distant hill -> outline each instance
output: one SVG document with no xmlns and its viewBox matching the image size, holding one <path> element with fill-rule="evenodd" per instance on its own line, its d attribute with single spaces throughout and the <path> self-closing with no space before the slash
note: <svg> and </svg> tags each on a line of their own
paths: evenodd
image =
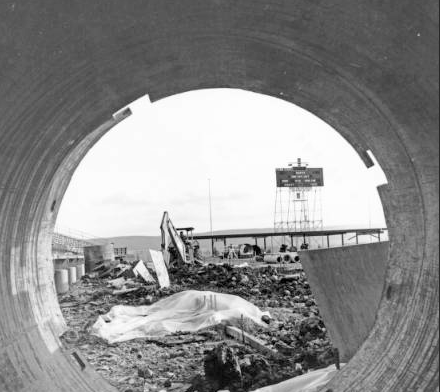
<svg viewBox="0 0 440 392">
<path fill-rule="evenodd" d="M 160 249 L 161 240 L 161 236 L 121 236 L 117 237 L 100 238 L 99 240 L 105 240 L 111 243 L 113 243 L 115 248 L 119 248 L 126 247 L 131 250 L 157 249 Z"/>
</svg>

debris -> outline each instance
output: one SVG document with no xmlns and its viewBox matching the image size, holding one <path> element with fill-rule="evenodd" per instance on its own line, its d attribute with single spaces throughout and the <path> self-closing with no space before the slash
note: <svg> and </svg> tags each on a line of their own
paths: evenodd
<svg viewBox="0 0 440 392">
<path fill-rule="evenodd" d="M 113 295 L 122 295 L 135 292 L 139 290 L 140 288 L 138 287 L 134 287 L 136 288 L 127 288 L 113 291 Z"/>
<path fill-rule="evenodd" d="M 147 283 L 133 272 L 136 263 L 113 266 L 108 278 L 98 278 L 98 274 L 88 274 L 66 294 L 60 296 L 62 311 L 70 330 L 76 331 L 78 335 L 62 335 L 61 339 L 66 348 L 79 354 L 120 391 L 145 392 L 195 392 L 217 392 L 222 389 L 232 392 L 247 392 L 285 381 L 314 369 L 325 367 L 335 362 L 335 353 L 331 345 L 303 270 L 293 274 L 295 264 L 285 264 L 282 268 L 273 266 L 235 268 L 228 265 L 185 265 L 170 269 L 170 287 L 160 289 Z M 241 312 L 227 322 L 240 331 L 240 340 L 232 340 L 225 333 L 225 326 L 221 325 L 193 332 L 182 332 L 178 325 L 169 335 L 127 341 L 120 343 L 109 343 L 91 333 L 98 316 L 106 315 L 114 306 L 152 308 L 162 301 L 189 290 L 207 292 L 199 297 L 199 305 L 203 304 L 203 313 L 214 315 L 224 308 L 220 297 L 224 294 L 239 296 L 257 308 L 270 313 L 271 317 L 257 314 L 258 324 L 245 316 L 241 322 Z M 226 343 L 238 360 L 242 376 L 241 381 L 216 389 L 215 382 L 206 379 L 203 375 L 205 355 L 222 343 Z M 254 348 L 248 343 L 242 344 L 243 332 L 255 338 L 272 351 L 280 351 L 278 356 L 266 354 Z M 119 295 L 114 295 L 110 282 L 117 278 L 124 278 L 123 290 L 138 289 Z M 155 271 L 148 270 L 155 279 Z M 146 317 L 140 316 L 139 321 L 143 322 Z M 288 346 L 290 351 L 280 352 Z"/>
<path fill-rule="evenodd" d="M 239 341 L 244 341 L 242 342 L 248 344 L 252 347 L 258 351 L 270 357 L 276 357 L 280 354 L 277 351 L 267 347 L 263 341 L 240 329 L 235 327 L 230 326 L 226 326 L 225 331 L 227 335 Z"/>
<path fill-rule="evenodd" d="M 218 385 L 217 389 L 220 389 L 235 383 L 241 383 L 242 379 L 242 374 L 240 364 L 238 358 L 233 351 L 226 343 L 222 343 L 205 356 L 204 367 L 206 377 L 214 382 Z"/>
<path fill-rule="evenodd" d="M 65 341 L 72 344 L 72 343 L 76 343 L 79 339 L 79 335 L 77 331 L 70 329 L 69 329 L 62 335 Z"/>
<path fill-rule="evenodd" d="M 125 285 L 126 281 L 126 279 L 122 277 L 108 281 L 109 285 L 116 289 L 120 289 Z"/>
<path fill-rule="evenodd" d="M 81 303 L 77 302 L 63 302 L 59 304 L 61 308 L 73 307 L 77 306 Z"/>
<path fill-rule="evenodd" d="M 154 373 L 154 372 L 147 367 L 138 367 L 138 376 L 145 379 L 149 379 L 153 377 Z"/>
<path fill-rule="evenodd" d="M 172 347 L 180 345 L 184 345 L 188 344 L 205 342 L 208 339 L 201 336 L 196 336 L 198 335 L 194 336 L 185 337 L 179 336 L 172 336 L 161 338 L 146 338 L 147 341 L 153 343 L 157 344 L 158 346 L 165 347 Z"/>
<path fill-rule="evenodd" d="M 133 271 L 136 275 L 137 276 L 139 275 L 145 282 L 151 284 L 155 284 L 156 282 L 146 267 L 143 261 L 141 260 L 140 260 L 133 269 Z"/>
<path fill-rule="evenodd" d="M 155 269 L 158 279 L 160 287 L 165 288 L 170 286 L 170 280 L 169 276 L 168 271 L 165 264 L 164 259 L 162 252 L 156 251 L 150 249 L 149 251 L 154 264 Z"/>
</svg>

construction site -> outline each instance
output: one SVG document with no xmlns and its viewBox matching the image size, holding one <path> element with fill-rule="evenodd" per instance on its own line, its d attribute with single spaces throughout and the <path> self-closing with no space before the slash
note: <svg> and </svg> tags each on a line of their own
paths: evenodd
<svg viewBox="0 0 440 392">
<path fill-rule="evenodd" d="M 172 0 L 168 2 L 104 0 L 63 2 L 37 0 L 0 4 L 1 53 L 0 160 L 0 392 L 434 392 L 439 390 L 438 111 L 438 3 L 430 0 L 420 3 L 393 0 L 388 2 L 318 1 L 224 1 Z M 157 205 L 162 215 L 151 243 L 134 244 L 58 228 L 57 220 L 62 202 L 76 169 L 89 151 L 106 133 L 133 116 L 129 103 L 147 94 L 152 103 L 186 92 L 214 88 L 240 89 L 278 98 L 308 110 L 332 127 L 351 145 L 366 168 L 381 166 L 387 181 L 377 187 L 387 225 L 331 228 L 323 222 L 323 188 L 327 186 L 326 167 L 314 167 L 300 159 L 275 169 L 275 200 L 271 229 L 216 230 L 201 231 L 190 221 L 181 222 L 167 206 Z M 258 192 L 260 184 L 245 183 Z M 193 173 L 185 173 L 195 185 Z"/>
<path fill-rule="evenodd" d="M 276 194 L 273 230 L 260 231 L 196 234 L 193 227 L 175 227 L 168 212 L 164 212 L 160 225 L 160 247 L 133 251 L 126 243 L 123 248 L 103 239 L 81 239 L 57 233 L 52 238 L 55 286 L 67 329 L 61 336 L 62 343 L 84 367 L 84 358 L 106 379 L 121 392 L 209 392 L 226 391 L 235 392 L 264 391 L 274 385 L 283 390 L 312 391 L 328 382 L 356 352 L 374 322 L 374 315 L 379 303 L 389 245 L 386 228 L 324 230 L 319 189 L 324 187 L 324 168 L 310 168 L 299 159 L 296 163 L 276 170 Z M 324 286 L 317 282 L 324 277 L 332 282 L 334 287 Z M 356 283 L 356 291 L 349 288 L 342 277 Z M 360 266 L 368 278 L 361 277 L 355 269 Z M 351 316 L 351 326 L 345 315 L 349 308 Z M 326 304 L 321 312 L 319 304 Z"/>
<path fill-rule="evenodd" d="M 312 281 L 331 270 L 335 277 L 348 267 L 340 260 L 342 247 L 297 251 L 296 247 L 282 244 L 276 252 L 248 244 L 236 247 L 226 244 L 220 255 L 201 256 L 199 238 L 191 233 L 193 228 L 175 228 L 166 211 L 160 226 L 162 242 L 160 250 L 150 250 L 150 261 L 124 259 L 126 252 L 114 251 L 112 244 L 83 246 L 83 258 L 71 258 L 61 265 L 56 259 L 55 282 L 61 308 L 68 328 L 61 337 L 62 344 L 76 356 L 87 359 L 99 373 L 120 391 L 144 391 L 215 392 L 226 389 L 232 392 L 252 391 L 307 375 L 315 385 L 323 385 L 354 353 L 374 322 L 374 312 L 380 300 L 380 285 L 366 282 L 350 295 L 363 302 L 366 307 L 356 311 L 356 335 L 350 332 L 352 327 L 331 312 L 345 313 L 348 303 L 340 303 L 331 291 L 317 291 L 315 296 L 301 260 L 308 260 Z M 389 242 L 378 242 L 347 248 L 348 264 L 354 256 L 379 283 L 384 274 Z M 316 297 L 332 307 L 325 324 Z M 372 229 L 354 235 L 384 234 L 384 229 Z M 291 236 L 320 235 L 324 232 L 291 232 Z M 287 233 L 273 231 L 265 236 L 286 237 Z M 54 246 L 60 248 L 60 237 L 56 236 Z M 365 255 L 365 247 L 371 249 L 369 257 Z M 341 234 L 327 231 L 326 236 Z"/>
</svg>

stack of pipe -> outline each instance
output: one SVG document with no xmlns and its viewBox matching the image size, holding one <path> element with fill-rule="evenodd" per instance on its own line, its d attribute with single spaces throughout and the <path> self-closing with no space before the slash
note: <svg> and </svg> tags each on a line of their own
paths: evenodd
<svg viewBox="0 0 440 392">
<path fill-rule="evenodd" d="M 81 264 L 76 266 L 70 267 L 63 269 L 55 269 L 54 280 L 55 278 L 55 285 L 57 294 L 63 294 L 65 293 L 70 289 L 68 288 L 82 278 L 85 274 L 85 264 Z"/>
<path fill-rule="evenodd" d="M 294 262 L 298 262 L 301 260 L 296 252 L 287 252 L 289 253 L 285 253 L 283 257 L 284 262 L 288 262 L 290 263 Z"/>
<path fill-rule="evenodd" d="M 264 262 L 273 263 L 281 263 L 283 260 L 283 256 L 280 254 L 268 254 L 264 256 Z"/>
</svg>

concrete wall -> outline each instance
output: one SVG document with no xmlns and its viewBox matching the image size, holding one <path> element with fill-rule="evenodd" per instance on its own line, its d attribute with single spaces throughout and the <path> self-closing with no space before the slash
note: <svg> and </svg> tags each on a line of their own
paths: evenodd
<svg viewBox="0 0 440 392">
<path fill-rule="evenodd" d="M 64 350 L 56 336 L 66 327 L 55 296 L 51 255 L 51 235 L 60 204 L 73 172 L 87 151 L 112 127 L 130 114 L 115 117 L 111 114 L 147 93 L 153 102 L 173 94 L 204 88 L 237 88 L 270 95 L 299 105 L 333 126 L 353 146 L 368 167 L 372 165 L 366 150 L 372 150 L 390 182 L 379 189 L 390 231 L 390 255 L 387 267 L 385 290 L 371 335 L 350 362 L 327 387 L 335 392 L 431 391 L 438 388 L 438 304 L 439 296 L 438 159 L 439 97 L 438 68 L 438 1 L 434 0 L 276 0 L 68 0 L 0 1 L 0 390 L 7 392 L 27 391 L 62 392 L 101 392 L 114 390 L 87 366 L 84 370 Z"/>
<path fill-rule="evenodd" d="M 386 267 L 389 251 L 389 242 L 315 250 L 300 253 L 302 264 L 333 344 L 339 351 L 342 362 L 347 362 L 353 357 L 367 337 L 374 325 L 376 315 L 382 295 L 385 279 Z"/>
</svg>

